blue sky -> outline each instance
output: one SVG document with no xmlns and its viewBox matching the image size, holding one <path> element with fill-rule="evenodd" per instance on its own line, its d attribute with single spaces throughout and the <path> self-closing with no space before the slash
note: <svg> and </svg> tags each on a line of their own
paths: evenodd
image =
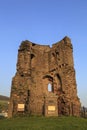
<svg viewBox="0 0 87 130">
<path fill-rule="evenodd" d="M 87 52 L 87 0 L 0 0 L 0 95 L 5 95 L 9 96 L 10 94 L 12 77 L 14 76 L 16 72 L 16 68 L 18 49 L 21 42 L 21 41 L 26 40 L 26 39 L 36 43 L 42 44 L 51 45 L 56 42 L 59 41 L 66 36 L 70 37 L 73 45 L 74 66 L 76 71 L 76 79 L 77 83 L 78 95 L 81 101 L 82 105 L 87 106 L 87 75 L 86 77 L 87 71 L 87 58 L 86 60 Z"/>
</svg>

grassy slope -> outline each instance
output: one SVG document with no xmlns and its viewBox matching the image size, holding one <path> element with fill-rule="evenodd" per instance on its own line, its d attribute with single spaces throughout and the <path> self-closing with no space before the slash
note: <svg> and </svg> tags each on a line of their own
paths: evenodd
<svg viewBox="0 0 87 130">
<path fill-rule="evenodd" d="M 7 110 L 8 108 L 8 101 L 0 100 L 0 112 L 2 112 L 2 110 Z"/>
<path fill-rule="evenodd" d="M 0 96 L 0 113 L 4 110 L 5 112 L 8 108 L 8 105 L 9 97 L 1 95 Z"/>
<path fill-rule="evenodd" d="M 0 100 L 7 101 L 9 101 L 9 97 L 1 95 L 0 96 Z"/>
<path fill-rule="evenodd" d="M 50 118 L 44 117 L 23 117 L 19 118 L 5 119 L 1 119 L 0 122 L 0 130 L 87 130 L 87 119 L 80 118 L 70 117 L 48 117 Z"/>
</svg>

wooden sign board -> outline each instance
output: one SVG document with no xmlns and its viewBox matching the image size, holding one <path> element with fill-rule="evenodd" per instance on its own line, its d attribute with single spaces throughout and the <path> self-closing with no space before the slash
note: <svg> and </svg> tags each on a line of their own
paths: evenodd
<svg viewBox="0 0 87 130">
<path fill-rule="evenodd" d="M 48 111 L 55 111 L 55 106 L 48 106 Z"/>
<path fill-rule="evenodd" d="M 25 107 L 25 104 L 18 104 L 18 109 L 16 110 L 20 111 L 24 111 Z"/>
</svg>

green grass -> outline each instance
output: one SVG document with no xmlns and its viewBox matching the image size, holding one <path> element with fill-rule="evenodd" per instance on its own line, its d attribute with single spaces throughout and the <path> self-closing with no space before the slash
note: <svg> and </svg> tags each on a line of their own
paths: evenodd
<svg viewBox="0 0 87 130">
<path fill-rule="evenodd" d="M 2 100 L 0 100 L 0 104 L 4 104 L 9 102 L 8 101 Z"/>
<path fill-rule="evenodd" d="M 3 110 L 7 110 L 8 108 L 8 101 L 6 101 L 0 100 L 0 112 Z"/>
<path fill-rule="evenodd" d="M 87 119 L 72 117 L 15 117 L 17 118 L 5 119 L 0 119 L 0 130 L 87 130 Z"/>
</svg>

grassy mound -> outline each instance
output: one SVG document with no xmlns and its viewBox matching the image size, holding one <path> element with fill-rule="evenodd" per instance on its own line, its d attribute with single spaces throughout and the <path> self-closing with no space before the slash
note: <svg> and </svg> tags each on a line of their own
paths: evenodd
<svg viewBox="0 0 87 130">
<path fill-rule="evenodd" d="M 0 122 L 0 130 L 87 130 L 87 119 L 72 117 L 15 117 L 17 118 L 5 119 L 1 119 Z"/>
</svg>

